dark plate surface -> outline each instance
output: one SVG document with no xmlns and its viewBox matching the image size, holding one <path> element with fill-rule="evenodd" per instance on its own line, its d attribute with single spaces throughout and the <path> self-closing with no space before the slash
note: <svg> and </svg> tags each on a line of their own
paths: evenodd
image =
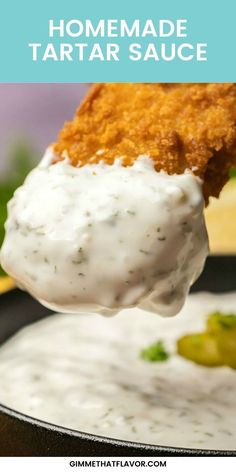
<svg viewBox="0 0 236 472">
<path fill-rule="evenodd" d="M 236 445 L 234 451 L 213 451 L 197 449 L 186 449 L 147 445 L 116 440 L 82 433 L 59 427 L 39 421 L 16 412 L 0 405 L 0 456 L 174 456 L 178 455 L 185 456 L 236 456 Z M 23 326 L 48 316 L 51 312 L 42 306 L 27 294 L 19 290 L 14 290 L 0 296 L 0 343 L 2 343 Z M 236 256 L 216 256 L 208 258 L 203 274 L 193 286 L 192 291 L 206 290 L 218 293 L 236 290 Z"/>
</svg>

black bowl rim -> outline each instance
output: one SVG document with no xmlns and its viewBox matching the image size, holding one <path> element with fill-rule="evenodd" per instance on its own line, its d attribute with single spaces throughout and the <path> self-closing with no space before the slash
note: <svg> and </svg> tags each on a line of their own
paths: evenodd
<svg viewBox="0 0 236 472">
<path fill-rule="evenodd" d="M 68 437 L 72 437 L 80 439 L 86 439 L 95 442 L 112 445 L 120 446 L 126 448 L 133 448 L 145 451 L 161 452 L 166 453 L 176 454 L 177 456 L 192 455 L 219 456 L 236 456 L 236 450 L 220 449 L 210 449 L 190 448 L 186 448 L 170 446 L 154 445 L 146 443 L 142 443 L 116 439 L 75 430 L 37 419 L 28 415 L 21 413 L 2 404 L 0 404 L 0 412 L 4 413 L 20 421 L 54 432 L 65 435 Z"/>
</svg>

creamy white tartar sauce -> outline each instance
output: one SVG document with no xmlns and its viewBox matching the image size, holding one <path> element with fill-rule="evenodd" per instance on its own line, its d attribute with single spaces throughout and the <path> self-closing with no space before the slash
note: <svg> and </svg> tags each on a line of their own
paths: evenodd
<svg viewBox="0 0 236 472">
<path fill-rule="evenodd" d="M 190 286 L 202 270 L 208 251 L 208 241 L 203 214 L 204 203 L 201 180 L 188 171 L 181 175 L 169 175 L 164 172 L 156 172 L 152 160 L 146 156 L 140 156 L 132 167 L 124 167 L 120 158 L 112 166 L 102 163 L 74 168 L 67 160 L 51 165 L 54 154 L 49 148 L 42 163 L 28 175 L 24 183 L 15 193 L 8 206 L 8 218 L 6 224 L 6 235 L 1 251 L 1 265 L 14 278 L 18 285 L 27 290 L 45 305 L 62 312 L 94 311 L 107 314 L 116 312 L 125 307 L 138 306 L 163 315 L 174 315 L 181 309 Z"/>
<path fill-rule="evenodd" d="M 217 295 L 202 293 L 189 296 L 185 305 L 180 314 L 173 319 L 164 319 L 135 308 L 120 312 L 117 316 L 108 319 L 100 316 L 83 314 L 54 315 L 22 330 L 0 348 L 0 402 L 12 408 L 42 420 L 77 430 L 120 439 L 169 446 L 220 449 L 235 449 L 236 439 L 236 417 L 235 412 L 236 372 L 227 367 L 209 368 L 198 366 L 176 355 L 175 351 L 176 339 L 186 333 L 205 329 L 205 316 L 213 310 L 234 311 L 236 303 L 236 293 Z M 167 362 L 148 363 L 140 359 L 140 350 L 158 339 L 162 339 L 166 347 L 172 354 Z"/>
</svg>

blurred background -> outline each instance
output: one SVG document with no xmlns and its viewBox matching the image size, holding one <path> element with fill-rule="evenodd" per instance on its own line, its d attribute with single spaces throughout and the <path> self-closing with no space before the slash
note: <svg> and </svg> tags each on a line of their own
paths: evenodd
<svg viewBox="0 0 236 472">
<path fill-rule="evenodd" d="M 78 105 L 88 88 L 90 84 L 0 84 L 0 169 L 0 246 L 4 236 L 4 222 L 6 218 L 6 204 L 11 197 L 16 187 L 20 185 L 29 171 L 41 158 L 47 145 L 56 140 L 58 132 L 63 125 L 64 121 L 71 119 Z M 211 253 L 236 253 L 236 172 L 232 170 L 230 180 L 223 190 L 219 200 L 212 199 L 206 213 L 207 226 L 210 238 Z M 0 267 L 0 275 L 4 274 Z"/>
</svg>

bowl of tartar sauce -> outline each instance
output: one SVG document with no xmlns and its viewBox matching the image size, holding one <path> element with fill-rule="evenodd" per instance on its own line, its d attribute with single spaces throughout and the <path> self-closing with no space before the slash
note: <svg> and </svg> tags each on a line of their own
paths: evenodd
<svg viewBox="0 0 236 472">
<path fill-rule="evenodd" d="M 165 319 L 139 308 L 124 309 L 114 317 L 102 317 L 95 314 L 54 314 L 21 290 L 15 290 L 0 297 L 0 450 L 2 455 L 59 456 L 105 456 L 206 455 L 236 455 L 235 446 L 236 436 L 235 407 L 236 376 L 234 371 L 224 367 L 211 369 L 193 364 L 177 356 L 174 351 L 176 339 L 187 332 L 201 330 L 207 313 L 218 308 L 225 311 L 235 310 L 236 301 L 235 282 L 236 256 L 210 256 L 202 274 L 194 285 L 185 305 L 175 318 Z M 139 357 L 140 349 L 155 338 L 162 338 L 172 356 L 166 363 L 146 363 Z"/>
</svg>

